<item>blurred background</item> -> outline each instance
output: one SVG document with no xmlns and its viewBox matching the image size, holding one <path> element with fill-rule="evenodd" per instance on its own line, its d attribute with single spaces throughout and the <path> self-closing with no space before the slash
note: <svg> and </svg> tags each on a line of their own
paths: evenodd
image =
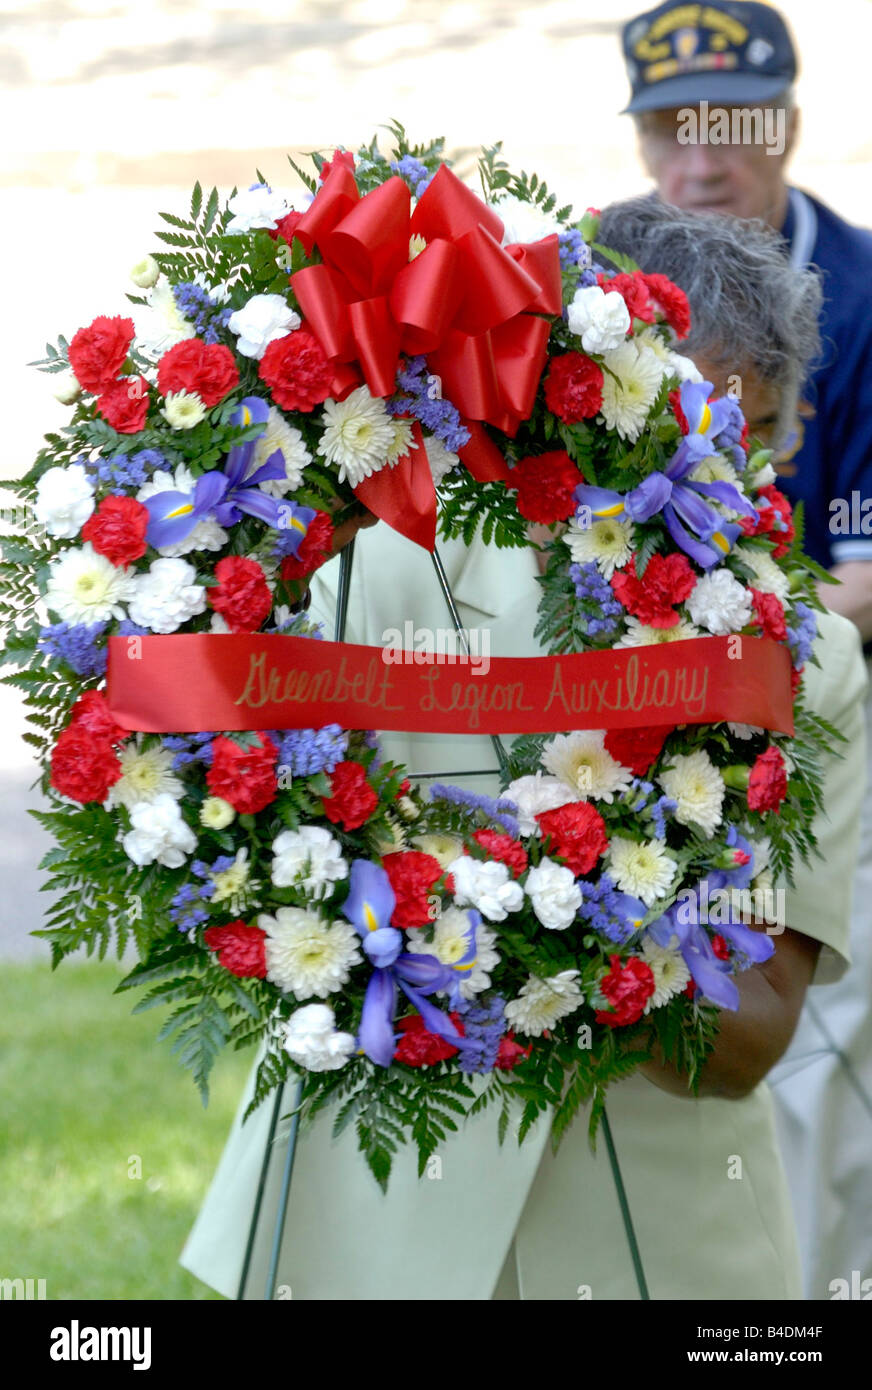
<svg viewBox="0 0 872 1390">
<path fill-rule="evenodd" d="M 157 210 L 186 214 L 192 184 L 247 187 L 259 169 L 274 187 L 296 187 L 286 154 L 357 146 L 395 116 L 416 141 L 440 134 L 468 169 L 478 146 L 499 141 L 512 168 L 534 170 L 577 212 L 648 187 L 637 161 L 631 119 L 618 114 L 628 95 L 619 42 L 620 26 L 643 6 L 611 0 L 261 0 L 252 6 L 218 0 L 7 0 L 0 14 L 0 220 L 5 240 L 0 375 L 6 394 L 0 482 L 26 471 L 45 431 L 63 424 L 69 412 L 51 397 L 51 378 L 25 366 L 62 332 L 67 338 L 97 314 L 127 312 L 128 268 L 156 246 Z M 249 1059 L 229 1058 L 205 1116 L 191 1084 L 164 1049 L 154 1051 L 155 1014 L 131 1020 L 129 997 L 111 998 L 115 967 L 65 964 L 60 978 L 48 979 L 46 947 L 28 934 L 41 923 L 38 862 L 49 841 L 25 811 L 40 804 L 15 692 L 0 687 L 0 1094 L 16 1116 L 0 1146 L 0 1277 L 48 1277 L 48 1297 L 205 1297 L 210 1292 L 176 1267 L 175 1257 L 214 1167 Z M 851 221 L 872 225 L 872 125 L 868 117 L 868 55 L 872 46 L 871 0 L 792 0 L 784 6 L 800 51 L 801 138 L 791 181 L 823 198 Z M 142 1157 L 142 1177 L 130 1177 L 132 1154 Z"/>
</svg>

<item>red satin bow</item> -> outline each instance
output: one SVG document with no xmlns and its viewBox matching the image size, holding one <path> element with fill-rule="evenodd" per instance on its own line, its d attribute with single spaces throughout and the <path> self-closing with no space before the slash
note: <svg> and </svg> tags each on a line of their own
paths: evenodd
<svg viewBox="0 0 872 1390">
<path fill-rule="evenodd" d="M 296 272 L 290 279 L 309 329 L 316 335 L 334 367 L 333 395 L 340 400 L 363 379 L 373 396 L 388 396 L 394 392 L 399 353 L 426 354 L 449 399 L 456 405 L 471 436 L 460 457 L 478 481 L 509 478 L 506 461 L 483 427 L 486 422 L 512 435 L 531 412 L 546 357 L 550 323 L 540 315 L 560 314 L 563 305 L 557 235 L 526 245 L 502 246 L 503 226 L 497 214 L 442 165 L 410 216 L 410 191 L 397 176 L 361 198 L 351 169 L 336 164 L 294 231 L 309 255 L 316 246 L 323 262 Z M 420 447 L 394 467 L 375 474 L 354 490 L 367 507 L 395 528 L 431 551 L 435 542 L 436 498 L 420 432 L 414 431 Z M 425 248 L 410 261 L 410 237 L 424 237 Z"/>
</svg>

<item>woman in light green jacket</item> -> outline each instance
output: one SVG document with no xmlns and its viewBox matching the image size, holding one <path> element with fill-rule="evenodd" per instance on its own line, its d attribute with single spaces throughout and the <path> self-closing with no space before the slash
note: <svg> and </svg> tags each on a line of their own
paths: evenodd
<svg viewBox="0 0 872 1390">
<path fill-rule="evenodd" d="M 824 815 L 815 827 L 824 858 L 798 871 L 795 891 L 787 888 L 787 930 L 777 937 L 774 958 L 741 976 L 742 1008 L 725 1022 L 697 1100 L 681 1078 L 654 1064 L 610 1089 L 607 1108 L 640 1259 L 632 1260 L 611 1163 L 601 1134 L 595 1154 L 588 1148 L 586 1114 L 580 1112 L 554 1156 L 544 1119 L 519 1146 L 511 1134 L 500 1148 L 492 1111 L 477 1115 L 433 1157 L 419 1180 L 413 1150 L 400 1152 L 384 1195 L 357 1150 L 353 1127 L 334 1140 L 331 1112 L 322 1112 L 299 1136 L 288 1209 L 279 1251 L 276 1297 L 311 1299 L 635 1299 L 646 1289 L 657 1299 L 801 1298 L 795 1233 L 764 1075 L 788 1045 L 808 984 L 826 984 L 847 969 L 850 890 L 860 808 L 865 672 L 854 625 L 830 613 L 822 620 L 815 650 L 821 665 L 806 667 L 807 700 L 848 738 L 848 758 L 827 762 Z M 688 289 L 695 327 L 688 349 L 717 385 L 736 365 L 746 379 L 743 406 L 753 425 L 773 414 L 783 428 L 795 409 L 797 375 L 810 352 L 807 277 L 788 269 L 763 231 L 705 218 L 666 210 L 641 221 L 640 245 L 629 253 L 646 269 L 667 274 Z M 229 1297 L 237 1296 L 273 1104 L 269 1100 L 243 1125 L 249 1086 L 207 1197 L 181 1257 L 183 1265 Z M 347 639 L 381 646 L 388 627 L 446 627 L 448 614 L 428 555 L 381 524 L 357 538 Z M 439 548 L 464 627 L 489 634 L 491 655 L 533 655 L 539 650 L 533 636 L 538 596 L 536 554 L 453 542 Z M 384 752 L 419 774 L 490 772 L 465 783 L 484 793 L 498 790 L 495 750 L 485 737 L 385 733 Z M 277 1130 L 243 1297 L 265 1298 L 287 1140 L 287 1123 Z M 768 332 L 764 344 L 748 309 L 741 330 L 745 360 L 727 365 L 718 351 L 735 296 L 694 293 L 695 271 L 715 285 L 744 276 Z M 334 561 L 313 580 L 313 614 L 332 623 L 337 573 Z M 686 223 L 687 249 L 680 267 L 668 263 L 677 220 Z M 781 317 L 780 356 L 774 372 L 771 319 Z M 286 1086 L 282 1113 L 291 1108 L 294 1086 Z"/>
</svg>

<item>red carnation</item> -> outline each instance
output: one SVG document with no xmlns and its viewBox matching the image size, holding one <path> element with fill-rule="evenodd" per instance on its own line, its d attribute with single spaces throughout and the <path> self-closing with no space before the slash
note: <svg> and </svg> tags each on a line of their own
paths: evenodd
<svg viewBox="0 0 872 1390">
<path fill-rule="evenodd" d="M 714 955 L 719 959 L 723 961 L 729 960 L 730 956 L 730 951 L 729 946 L 725 938 L 719 933 L 714 933 L 711 939 L 711 943 Z"/>
<path fill-rule="evenodd" d="M 500 1041 L 498 1050 L 494 1065 L 497 1070 L 512 1070 L 522 1061 L 529 1057 L 532 1051 L 532 1043 L 526 1046 L 522 1046 L 514 1040 L 514 1033 L 510 1030 Z"/>
<path fill-rule="evenodd" d="M 208 344 L 196 337 L 177 343 L 163 354 L 158 364 L 158 387 L 163 396 L 183 390 L 197 394 L 207 408 L 215 406 L 239 384 L 239 376 L 234 357 L 229 348 L 222 344 Z"/>
<path fill-rule="evenodd" d="M 417 1013 L 398 1020 L 396 1026 L 402 1034 L 394 1054 L 394 1060 L 413 1066 L 432 1065 L 439 1061 L 448 1059 L 457 1053 L 459 1049 L 439 1035 L 428 1031 L 422 1017 Z M 464 1033 L 463 1025 L 459 1014 L 453 1011 L 449 1016 L 460 1034 Z"/>
<path fill-rule="evenodd" d="M 316 511 L 299 545 L 296 555 L 288 555 L 281 561 L 281 577 L 286 583 L 303 578 L 317 570 L 330 556 L 332 550 L 333 526 L 329 515 L 322 511 Z"/>
<path fill-rule="evenodd" d="M 368 820 L 378 806 L 378 796 L 366 779 L 365 770 L 361 764 L 349 759 L 338 762 L 331 775 L 331 796 L 322 798 L 324 813 L 329 820 L 342 826 L 345 831 L 357 829 Z"/>
<path fill-rule="evenodd" d="M 787 642 L 787 630 L 783 605 L 776 595 L 752 588 L 751 592 L 755 615 L 755 623 L 761 627 L 765 636 L 769 637 L 779 642 Z"/>
<path fill-rule="evenodd" d="M 608 848 L 609 843 L 603 818 L 591 803 L 583 801 L 569 803 L 563 806 L 538 814 L 535 818 L 541 829 L 543 838 L 551 837 L 550 851 L 563 859 L 574 874 L 586 874 L 593 868 L 599 858 Z"/>
<path fill-rule="evenodd" d="M 320 170 L 319 177 L 321 181 L 325 180 L 334 167 L 343 164 L 353 172 L 355 171 L 355 162 L 353 152 L 342 150 L 336 150 L 331 160 L 324 161 Z"/>
<path fill-rule="evenodd" d="M 304 213 L 293 210 L 278 222 L 275 229 L 267 229 L 271 237 L 275 240 L 281 237 L 290 245 L 297 227 Z"/>
<path fill-rule="evenodd" d="M 127 356 L 135 331 L 132 318 L 98 316 L 88 327 L 79 329 L 70 342 L 68 353 L 70 363 L 77 380 L 84 389 L 97 395 L 115 380 Z"/>
<path fill-rule="evenodd" d="M 687 435 L 689 432 L 689 423 L 681 406 L 680 393 L 680 389 L 674 389 L 668 393 L 668 400 L 675 418 L 679 425 L 682 435 Z"/>
<path fill-rule="evenodd" d="M 801 684 L 804 667 L 798 669 L 791 667 L 791 689 L 792 699 L 795 703 Z"/>
<path fill-rule="evenodd" d="M 596 1021 L 613 1026 L 624 1026 L 634 1022 L 642 1015 L 646 1002 L 654 993 L 656 988 L 653 974 L 650 968 L 641 958 L 633 956 L 622 967 L 620 957 L 616 954 L 609 957 L 610 972 L 600 980 L 599 989 L 614 1007 L 610 1010 L 596 1010 Z"/>
<path fill-rule="evenodd" d="M 62 731 L 58 738 L 51 756 L 51 785 L 61 793 L 81 803 L 105 801 L 111 787 L 122 775 L 121 765 L 111 745 L 106 739 L 96 736 L 82 723 L 72 724 Z"/>
<path fill-rule="evenodd" d="M 773 745 L 758 756 L 750 773 L 747 800 L 750 809 L 758 811 L 773 811 L 777 813 L 787 793 L 787 780 L 786 769 L 783 757 L 779 749 Z"/>
<path fill-rule="evenodd" d="M 481 829 L 474 832 L 472 837 L 487 853 L 490 858 L 506 864 L 510 869 L 514 877 L 518 877 L 528 868 L 528 855 L 522 844 L 511 836 L 507 834 L 488 829 Z"/>
<path fill-rule="evenodd" d="M 136 434 L 145 427 L 149 404 L 148 382 L 137 374 L 120 378 L 106 386 L 96 402 L 96 409 L 117 432 L 127 434 Z"/>
<path fill-rule="evenodd" d="M 400 928 L 417 928 L 432 922 L 429 899 L 435 883 L 443 873 L 442 867 L 434 856 L 417 850 L 392 852 L 382 857 L 382 863 L 396 898 L 396 904 L 391 917 L 391 925 Z"/>
<path fill-rule="evenodd" d="M 69 723 L 80 727 L 94 737 L 112 744 L 122 741 L 129 736 L 129 732 L 116 724 L 110 713 L 107 701 L 102 691 L 92 689 L 82 693 L 76 700 L 71 710 Z"/>
<path fill-rule="evenodd" d="M 766 535 L 776 544 L 772 556 L 777 559 L 787 554 L 794 540 L 795 530 L 791 504 L 785 495 L 774 485 L 767 485 L 759 490 L 759 496 L 766 499 L 770 505 L 757 506 L 758 517 L 756 523 L 752 518 L 745 516 L 740 518 L 740 525 L 747 536 Z M 782 524 L 787 528 L 782 530 Z"/>
<path fill-rule="evenodd" d="M 566 423 L 576 423 L 597 414 L 602 404 L 603 373 L 600 367 L 587 355 L 575 351 L 551 358 L 548 376 L 545 381 L 545 398 L 548 409 Z"/>
<path fill-rule="evenodd" d="M 319 342 L 310 332 L 302 328 L 273 341 L 268 345 L 260 362 L 259 375 L 270 389 L 277 405 L 289 411 L 298 410 L 308 412 L 329 396 L 333 377 L 333 370 Z"/>
<path fill-rule="evenodd" d="M 517 504 L 519 512 L 529 521 L 544 524 L 565 520 L 576 510 L 573 490 L 584 481 L 583 475 L 564 450 L 558 450 L 520 460 L 512 470 L 509 485 L 517 488 Z"/>
<path fill-rule="evenodd" d="M 110 495 L 103 499 L 96 510 L 84 525 L 81 532 L 82 539 L 91 543 L 94 549 L 118 566 L 126 566 L 141 558 L 147 548 L 145 537 L 150 518 L 148 511 L 142 503 L 131 497 Z"/>
<path fill-rule="evenodd" d="M 637 318 L 652 325 L 655 321 L 654 310 L 650 300 L 648 287 L 644 278 L 639 271 L 631 274 L 620 273 L 610 277 L 602 273 L 597 278 L 597 283 L 606 292 L 617 292 L 622 296 L 627 306 L 631 320 Z"/>
<path fill-rule="evenodd" d="M 223 927 L 211 927 L 204 931 L 203 938 L 209 948 L 217 952 L 219 963 L 231 973 L 240 978 L 265 978 L 267 970 L 265 952 L 266 933 L 258 927 L 249 926 L 239 919 Z"/>
<path fill-rule="evenodd" d="M 636 577 L 635 554 L 623 570 L 615 572 L 611 581 L 613 591 L 624 607 L 646 625 L 663 628 L 676 626 L 680 618 L 673 606 L 689 597 L 696 584 L 696 577 L 686 557 L 675 552 L 665 556 L 656 553 L 650 557 L 641 580 Z"/>
<path fill-rule="evenodd" d="M 251 633 L 259 629 L 272 608 L 272 595 L 261 566 L 256 560 L 234 555 L 223 557 L 216 565 L 214 573 L 219 583 L 207 590 L 208 603 L 224 617 L 233 633 Z"/>
<path fill-rule="evenodd" d="M 664 275 L 642 273 L 641 278 L 645 283 L 653 301 L 655 309 L 659 310 L 680 341 L 689 335 L 691 324 L 690 308 L 686 293 Z"/>
<path fill-rule="evenodd" d="M 638 776 L 644 776 L 659 756 L 666 739 L 673 730 L 675 726 L 649 726 L 649 727 L 620 730 L 608 730 L 605 735 L 604 747 L 615 760 Z"/>
<path fill-rule="evenodd" d="M 255 814 L 275 800 L 277 789 L 274 767 L 278 754 L 275 744 L 262 732 L 258 732 L 258 743 L 245 748 L 226 736 L 218 736 L 213 743 L 213 761 L 206 774 L 206 780 L 211 792 L 227 801 L 241 814 Z"/>
</svg>

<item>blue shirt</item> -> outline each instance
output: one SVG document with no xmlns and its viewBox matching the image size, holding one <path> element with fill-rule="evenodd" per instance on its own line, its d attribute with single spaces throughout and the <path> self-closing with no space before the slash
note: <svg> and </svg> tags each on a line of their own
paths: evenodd
<svg viewBox="0 0 872 1390">
<path fill-rule="evenodd" d="M 804 550 L 824 567 L 852 560 L 872 560 L 872 233 L 848 223 L 812 196 L 790 189 L 791 200 L 782 233 L 801 264 L 812 263 L 822 274 L 824 301 L 820 324 L 822 344 L 821 357 L 802 394 L 815 413 L 801 422 L 798 444 L 775 465 L 779 476 L 777 484 L 793 503 L 803 501 L 805 522 Z"/>
</svg>

